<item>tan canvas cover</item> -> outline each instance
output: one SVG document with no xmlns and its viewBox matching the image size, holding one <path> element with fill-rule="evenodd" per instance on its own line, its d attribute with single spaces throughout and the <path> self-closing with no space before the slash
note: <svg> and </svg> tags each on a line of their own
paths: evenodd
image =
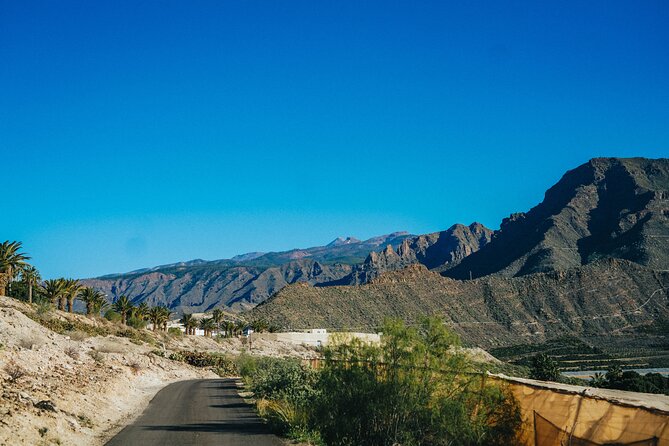
<svg viewBox="0 0 669 446">
<path fill-rule="evenodd" d="M 522 440 L 524 445 L 549 446 L 574 445 L 648 445 L 669 446 L 669 413 L 649 407 L 637 407 L 623 404 L 619 402 L 556 389 L 549 386 L 543 389 L 538 381 L 536 385 L 508 380 L 499 379 L 505 383 L 519 402 L 523 420 Z"/>
</svg>

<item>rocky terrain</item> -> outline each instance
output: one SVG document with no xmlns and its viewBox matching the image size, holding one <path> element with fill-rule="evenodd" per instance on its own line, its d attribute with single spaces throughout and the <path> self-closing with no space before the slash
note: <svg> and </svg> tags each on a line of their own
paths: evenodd
<svg viewBox="0 0 669 446">
<path fill-rule="evenodd" d="M 412 321 L 424 314 L 441 314 L 469 343 L 485 346 L 533 343 L 564 335 L 587 337 L 646 334 L 659 331 L 668 322 L 669 252 L 669 160 L 601 158 L 593 160 L 567 173 L 558 183 L 547 191 L 543 202 L 526 213 L 514 214 L 502 222 L 500 229 L 492 233 L 479 225 L 455 226 L 444 233 L 405 240 L 400 247 L 369 255 L 364 265 L 353 268 L 350 283 L 371 283 L 356 287 L 313 287 L 296 285 L 286 288 L 252 312 L 255 316 L 293 327 L 374 327 L 387 315 Z M 423 264 L 395 272 L 383 272 L 416 263 Z"/>
<path fill-rule="evenodd" d="M 466 257 L 477 251 L 490 242 L 493 231 L 478 223 L 472 223 L 469 227 L 458 223 L 447 230 L 405 239 L 396 249 L 389 244 L 385 250 L 378 252 L 372 251 L 363 263 L 353 267 L 351 274 L 335 282 L 321 284 L 321 286 L 342 285 L 358 285 L 367 283 L 385 272 L 398 270 L 414 264 L 421 264 L 430 269 L 444 270 L 456 265 Z"/>
<path fill-rule="evenodd" d="M 123 327 L 104 320 L 56 311 L 40 313 L 40 309 L 7 297 L 0 297 L 0 445 L 94 445 L 101 444 L 141 411 L 158 390 L 171 382 L 186 379 L 216 377 L 211 371 L 164 358 L 174 351 L 191 350 L 236 354 L 247 348 L 240 339 L 214 340 L 210 338 L 190 336 L 175 337 L 159 332 L 154 333 L 144 330 L 131 337 Z M 317 352 L 306 347 L 263 340 L 254 341 L 251 354 L 313 358 Z M 55 332 L 42 324 L 73 328 L 61 333 Z"/>
<path fill-rule="evenodd" d="M 517 276 L 533 273 L 561 270 L 578 266 L 603 258 L 619 258 L 629 260 L 656 270 L 669 270 L 669 159 L 652 160 L 637 158 L 625 159 L 599 157 L 566 173 L 560 181 L 546 192 L 544 201 L 526 213 L 513 214 L 502 222 L 499 230 L 494 232 L 491 242 L 481 249 L 444 273 L 450 277 L 464 279 L 494 274 Z"/>
<path fill-rule="evenodd" d="M 586 338 L 625 336 L 657 332 L 669 318 L 669 272 L 657 272 L 627 260 L 607 259 L 559 272 L 529 274 L 521 277 L 490 276 L 479 279 L 463 281 L 447 278 L 420 265 L 414 265 L 400 271 L 384 273 L 368 284 L 360 286 L 312 287 L 307 284 L 293 284 L 283 289 L 275 296 L 250 312 L 251 317 L 263 318 L 280 326 L 295 328 L 321 328 L 369 331 L 379 326 L 385 317 L 401 318 L 410 323 L 425 315 L 439 315 L 456 330 L 467 344 L 485 348 L 539 342 L 556 337 L 570 335 Z M 659 335 L 657 343 L 667 343 L 666 335 Z"/>
<path fill-rule="evenodd" d="M 272 253 L 251 253 L 224 260 L 212 261 L 196 260 L 135 271 L 130 273 L 106 276 L 83 281 L 86 285 L 101 289 L 113 300 L 121 295 L 126 295 L 136 303 L 145 301 L 152 305 L 161 304 L 179 312 L 201 312 L 210 310 L 215 307 L 222 307 L 237 311 L 253 307 L 290 283 L 303 282 L 314 284 L 336 281 L 351 274 L 353 265 L 362 262 L 369 252 L 387 246 L 398 246 L 410 235 L 402 231 L 361 241 L 350 237 L 337 239 L 325 246 Z"/>
</svg>

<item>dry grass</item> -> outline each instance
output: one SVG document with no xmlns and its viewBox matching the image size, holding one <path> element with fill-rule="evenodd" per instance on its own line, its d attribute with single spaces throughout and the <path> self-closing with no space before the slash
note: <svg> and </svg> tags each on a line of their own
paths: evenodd
<svg viewBox="0 0 669 446">
<path fill-rule="evenodd" d="M 26 375 L 25 370 L 13 361 L 11 361 L 5 365 L 3 369 L 5 373 L 6 373 L 8 377 L 8 381 L 11 383 L 15 383 L 21 378 Z"/>
<path fill-rule="evenodd" d="M 68 346 L 64 351 L 66 355 L 75 360 L 78 360 L 80 356 L 78 349 L 72 346 Z"/>
</svg>

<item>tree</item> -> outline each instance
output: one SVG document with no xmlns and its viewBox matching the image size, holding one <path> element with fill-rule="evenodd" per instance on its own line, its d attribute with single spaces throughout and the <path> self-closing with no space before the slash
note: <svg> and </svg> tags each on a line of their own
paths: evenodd
<svg viewBox="0 0 669 446">
<path fill-rule="evenodd" d="M 167 331 L 167 325 L 169 321 L 170 317 L 172 313 L 167 307 L 162 306 L 158 308 L 162 309 L 161 310 L 160 323 L 162 325 L 162 329 L 163 331 Z"/>
<path fill-rule="evenodd" d="M 28 255 L 19 251 L 22 249 L 22 242 L 15 241 L 11 242 L 8 240 L 0 244 L 0 295 L 6 295 L 7 287 L 15 277 L 16 273 L 27 265 L 25 261 L 31 259 Z"/>
<path fill-rule="evenodd" d="M 220 324 L 222 321 L 224 316 L 224 312 L 220 309 L 214 309 L 212 313 L 212 318 L 216 326 L 220 328 Z"/>
<path fill-rule="evenodd" d="M 532 361 L 532 366 L 530 372 L 530 378 L 545 381 L 558 381 L 560 374 L 557 362 L 544 353 L 542 353 L 535 356 Z"/>
<path fill-rule="evenodd" d="M 133 316 L 136 318 L 144 320 L 148 320 L 149 311 L 149 307 L 147 303 L 145 302 L 141 302 L 140 304 L 133 309 Z"/>
<path fill-rule="evenodd" d="M 261 319 L 259 320 L 253 321 L 250 325 L 254 332 L 262 333 L 263 332 L 268 331 L 269 327 L 269 325 L 266 320 Z"/>
<path fill-rule="evenodd" d="M 184 313 L 181 320 L 180 321 L 184 326 L 186 335 L 190 335 L 195 334 L 195 326 L 196 328 L 198 323 L 197 320 L 192 316 L 194 315 L 190 314 Z"/>
<path fill-rule="evenodd" d="M 227 337 L 231 337 L 233 336 L 233 332 L 235 328 L 235 324 L 233 321 L 227 320 L 222 322 L 221 326 L 225 332 L 225 336 Z"/>
<path fill-rule="evenodd" d="M 125 295 L 121 295 L 116 301 L 113 305 L 113 309 L 121 315 L 121 320 L 122 324 L 127 325 L 128 317 L 132 311 L 134 307 L 130 300 Z"/>
<path fill-rule="evenodd" d="M 200 327 L 204 332 L 205 336 L 211 337 L 213 330 L 217 328 L 217 325 L 213 318 L 203 318 L 200 322 Z"/>
<path fill-rule="evenodd" d="M 60 278 L 58 279 L 52 279 L 46 280 L 42 286 L 42 288 L 45 298 L 51 302 L 53 306 L 60 305 L 61 299 L 65 291 L 65 283 L 64 279 Z"/>
<path fill-rule="evenodd" d="M 92 315 L 94 314 L 98 316 L 103 308 L 107 303 L 105 296 L 105 294 L 100 291 L 90 287 L 84 287 L 79 293 L 79 297 L 86 305 L 86 315 Z"/>
<path fill-rule="evenodd" d="M 65 279 L 65 293 L 64 297 L 66 301 L 67 305 L 67 311 L 71 314 L 73 311 L 74 300 L 78 297 L 80 292 L 83 288 L 83 286 L 78 280 L 74 279 Z M 66 308 L 61 308 L 64 310 Z"/>
<path fill-rule="evenodd" d="M 21 271 L 21 278 L 24 283 L 28 286 L 28 299 L 29 303 L 33 303 L 33 287 L 37 286 L 41 280 L 40 272 L 33 266 L 29 265 L 25 265 Z"/>
<path fill-rule="evenodd" d="M 157 306 L 153 307 L 151 307 L 148 311 L 148 318 L 149 320 L 152 324 L 152 331 L 156 331 L 161 321 L 162 312 L 161 307 Z"/>
<path fill-rule="evenodd" d="M 235 322 L 233 330 L 233 335 L 241 335 L 243 331 L 247 326 L 247 324 L 246 323 L 242 321 L 237 321 L 239 322 Z"/>
</svg>

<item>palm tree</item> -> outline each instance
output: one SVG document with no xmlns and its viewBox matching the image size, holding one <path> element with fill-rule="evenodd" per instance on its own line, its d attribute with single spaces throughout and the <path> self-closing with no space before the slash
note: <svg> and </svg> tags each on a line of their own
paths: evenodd
<svg viewBox="0 0 669 446">
<path fill-rule="evenodd" d="M 77 297 L 82 289 L 83 289 L 83 285 L 79 281 L 75 279 L 65 279 L 65 284 L 66 292 L 64 298 L 67 303 L 67 311 L 71 313 L 73 312 L 73 307 L 74 301 Z M 62 308 L 64 310 L 66 309 Z"/>
<path fill-rule="evenodd" d="M 30 265 L 25 265 L 21 271 L 21 276 L 22 280 L 28 287 L 28 300 L 31 304 L 33 300 L 33 287 L 41 282 L 41 277 L 39 271 L 35 267 Z"/>
<path fill-rule="evenodd" d="M 220 309 L 214 309 L 212 313 L 212 318 L 214 322 L 218 325 L 223 319 L 224 314 L 222 310 Z"/>
<path fill-rule="evenodd" d="M 184 313 L 182 318 L 180 321 L 184 326 L 186 335 L 190 335 L 195 333 L 195 327 L 197 327 L 197 320 L 192 316 L 194 315 L 190 314 Z"/>
<path fill-rule="evenodd" d="M 90 316 L 94 314 L 98 316 L 102 309 L 107 303 L 105 298 L 105 294 L 100 291 L 90 287 L 84 287 L 79 293 L 79 297 L 86 305 L 86 314 Z"/>
<path fill-rule="evenodd" d="M 59 279 L 54 279 L 46 280 L 42 286 L 42 289 L 46 298 L 51 301 L 52 305 L 56 306 L 61 303 L 61 299 L 65 292 L 65 280 L 61 278 Z"/>
<path fill-rule="evenodd" d="M 269 325 L 265 320 L 261 319 L 259 320 L 253 321 L 250 325 L 252 329 L 256 332 L 261 333 L 268 330 L 269 326 Z"/>
<path fill-rule="evenodd" d="M 156 331 L 161 321 L 162 314 L 163 312 L 160 306 L 154 306 L 149 309 L 147 315 L 148 315 L 148 319 L 152 324 L 152 331 Z"/>
<path fill-rule="evenodd" d="M 22 242 L 15 241 L 11 242 L 8 240 L 0 244 L 0 295 L 6 295 L 7 287 L 14 278 L 15 274 L 26 265 L 25 261 L 31 258 L 24 253 L 19 252 L 22 247 Z"/>
<path fill-rule="evenodd" d="M 225 336 L 227 337 L 231 337 L 233 336 L 233 332 L 235 328 L 235 323 L 232 321 L 227 320 L 227 321 L 222 322 L 222 327 L 225 331 Z"/>
<path fill-rule="evenodd" d="M 213 330 L 216 329 L 217 325 L 213 318 L 204 318 L 200 320 L 200 325 L 199 323 L 200 328 L 204 331 L 204 335 L 207 336 L 211 337 Z"/>
<path fill-rule="evenodd" d="M 144 320 L 149 320 L 149 308 L 146 302 L 141 302 L 138 306 L 133 309 L 133 316 L 136 318 Z"/>
<path fill-rule="evenodd" d="M 162 309 L 161 310 L 161 314 L 159 322 L 162 326 L 162 331 L 167 331 L 167 325 L 169 321 L 170 315 L 173 313 L 166 307 L 162 306 L 158 308 Z"/>
<path fill-rule="evenodd" d="M 243 333 L 244 327 L 245 329 L 247 325 L 246 323 L 242 321 L 239 321 L 234 324 L 233 333 L 236 335 L 240 335 Z"/>
<path fill-rule="evenodd" d="M 113 309 L 121 315 L 122 324 L 127 325 L 127 320 L 129 315 L 133 310 L 134 307 L 130 300 L 125 295 L 121 295 L 116 301 L 113 305 Z"/>
</svg>

